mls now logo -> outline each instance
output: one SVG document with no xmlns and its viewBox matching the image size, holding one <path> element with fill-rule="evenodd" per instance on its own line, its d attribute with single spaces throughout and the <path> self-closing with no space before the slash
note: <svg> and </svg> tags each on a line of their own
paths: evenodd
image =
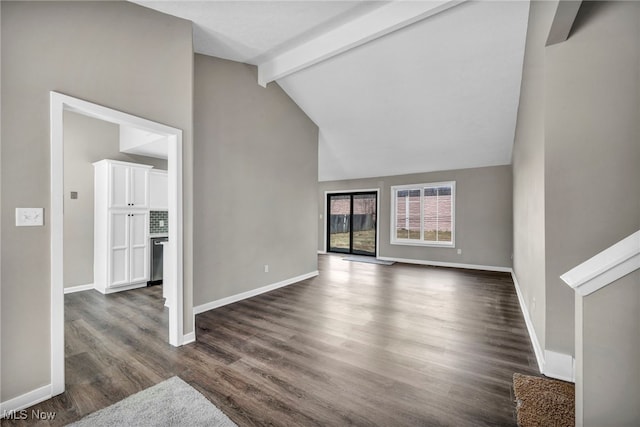
<svg viewBox="0 0 640 427">
<path fill-rule="evenodd" d="M 38 410 L 33 410 L 29 411 L 25 410 L 15 411 L 17 410 L 6 411 L 6 410 L 1 413 L 3 419 L 12 420 L 25 420 L 29 419 L 38 420 L 54 420 L 56 416 L 56 412 L 50 412 Z"/>
</svg>

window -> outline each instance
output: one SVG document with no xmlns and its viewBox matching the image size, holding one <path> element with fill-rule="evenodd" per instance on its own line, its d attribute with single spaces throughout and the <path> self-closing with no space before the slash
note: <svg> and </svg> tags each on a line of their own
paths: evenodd
<svg viewBox="0 0 640 427">
<path fill-rule="evenodd" d="M 454 233 L 455 213 L 454 209 L 455 201 L 455 182 L 442 182 L 437 183 L 396 186 L 391 187 L 391 209 L 392 215 L 391 228 L 391 244 L 397 244 L 454 247 Z"/>
</svg>

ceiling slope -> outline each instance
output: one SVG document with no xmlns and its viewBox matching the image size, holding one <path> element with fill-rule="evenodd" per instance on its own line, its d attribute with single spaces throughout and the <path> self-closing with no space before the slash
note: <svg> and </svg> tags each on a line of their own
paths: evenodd
<svg viewBox="0 0 640 427">
<path fill-rule="evenodd" d="M 448 9 L 456 6 L 467 0 L 434 0 L 432 1 L 397 1 L 385 3 L 381 6 L 367 13 L 363 13 L 342 25 L 328 30 L 311 40 L 299 44 L 283 52 L 271 56 L 258 64 L 258 83 L 263 86 L 270 82 L 281 78 L 366 43 Z"/>
<path fill-rule="evenodd" d="M 468 1 L 456 6 L 456 1 L 428 1 L 438 13 L 387 34 L 358 45 L 349 50 L 333 49 L 332 57 L 304 62 L 302 70 L 294 64 L 282 75 L 276 67 L 270 75 L 320 128 L 319 151 L 319 179 L 324 181 L 509 164 L 514 137 L 529 9 L 529 1 Z M 261 66 L 265 69 L 291 53 L 319 42 L 337 32 L 362 32 L 363 19 L 391 6 L 389 2 L 361 1 L 135 1 L 141 5 L 194 21 L 194 49 L 199 53 Z"/>
<path fill-rule="evenodd" d="M 468 2 L 277 81 L 320 128 L 319 155 L 319 177 L 322 181 L 510 164 L 518 106 L 528 15 L 528 2 Z"/>
</svg>

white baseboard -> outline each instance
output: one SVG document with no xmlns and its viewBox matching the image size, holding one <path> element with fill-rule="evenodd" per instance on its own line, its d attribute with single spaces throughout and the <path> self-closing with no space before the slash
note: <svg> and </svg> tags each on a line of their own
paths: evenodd
<svg viewBox="0 0 640 427">
<path fill-rule="evenodd" d="M 469 264 L 445 262 L 436 261 L 420 260 L 391 257 L 378 256 L 377 259 L 387 261 L 393 261 L 402 263 L 406 263 L 442 267 L 446 267 L 466 269 L 482 270 L 487 271 L 506 272 L 510 272 L 512 271 L 510 267 L 504 267 Z"/>
<path fill-rule="evenodd" d="M 147 283 L 146 282 L 142 282 L 142 283 L 133 284 L 111 288 L 102 289 L 98 287 L 94 288 L 103 294 L 109 294 L 123 291 L 136 289 L 146 287 Z"/>
<path fill-rule="evenodd" d="M 285 280 L 248 291 L 200 305 L 194 307 L 193 310 L 194 314 L 198 314 L 236 302 L 246 299 L 283 287 L 317 276 L 319 273 L 317 270 L 312 272 Z"/>
<path fill-rule="evenodd" d="M 196 341 L 196 338 L 195 331 L 183 335 L 182 345 L 184 345 L 192 343 Z"/>
<path fill-rule="evenodd" d="M 511 275 L 513 280 L 520 306 L 522 312 L 525 320 L 526 325 L 534 350 L 540 373 L 545 373 L 545 354 L 538 339 L 529 313 L 515 273 L 511 270 Z"/>
<path fill-rule="evenodd" d="M 317 253 L 321 255 L 327 254 L 328 253 L 324 250 L 318 250 Z"/>
<path fill-rule="evenodd" d="M 48 384 L 7 401 L 0 403 L 0 418 L 11 418 L 12 414 L 19 411 L 41 402 L 51 398 L 52 396 L 50 383 Z"/>
<path fill-rule="evenodd" d="M 72 286 L 74 287 L 65 287 L 64 290 L 64 294 L 74 293 L 77 292 L 94 289 L 94 285 L 92 282 L 91 284 Z"/>
<path fill-rule="evenodd" d="M 573 356 L 549 350 L 545 350 L 545 364 L 544 375 L 550 377 L 570 382 L 575 382 L 575 364 Z"/>
</svg>

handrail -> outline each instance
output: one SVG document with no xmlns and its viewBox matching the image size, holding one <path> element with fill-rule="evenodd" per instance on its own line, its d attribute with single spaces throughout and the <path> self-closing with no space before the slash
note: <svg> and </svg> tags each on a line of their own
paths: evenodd
<svg viewBox="0 0 640 427">
<path fill-rule="evenodd" d="M 601 252 L 567 272 L 560 277 L 564 282 L 582 296 L 588 295 L 594 292 L 639 268 L 640 268 L 640 230 Z"/>
</svg>

